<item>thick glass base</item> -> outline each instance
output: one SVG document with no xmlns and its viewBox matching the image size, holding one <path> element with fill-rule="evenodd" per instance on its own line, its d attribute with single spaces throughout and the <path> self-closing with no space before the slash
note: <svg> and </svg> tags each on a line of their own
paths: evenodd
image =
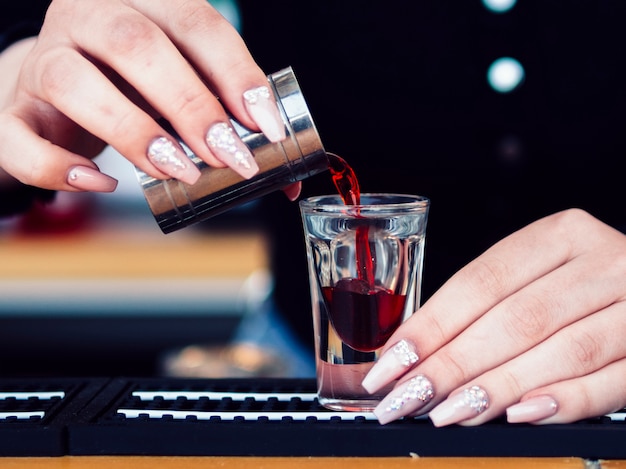
<svg viewBox="0 0 626 469">
<path fill-rule="evenodd" d="M 318 395 L 318 400 L 321 405 L 329 409 L 342 411 L 371 412 L 391 389 L 393 384 L 386 387 L 371 395 L 360 384 L 375 362 L 345 365 L 341 364 L 331 364 L 322 360 L 318 360 L 317 365 Z"/>
<path fill-rule="evenodd" d="M 341 399 L 318 397 L 318 401 L 322 406 L 331 410 L 338 411 L 363 412 L 372 412 L 381 400 L 375 399 Z"/>
</svg>

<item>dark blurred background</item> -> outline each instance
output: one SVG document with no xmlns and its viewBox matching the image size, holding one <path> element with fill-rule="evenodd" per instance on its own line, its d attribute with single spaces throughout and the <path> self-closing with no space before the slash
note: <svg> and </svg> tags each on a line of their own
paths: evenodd
<svg viewBox="0 0 626 469">
<path fill-rule="evenodd" d="M 509 11 L 496 13 L 480 1 L 327 1 L 299 2 L 243 1 L 243 34 L 253 54 L 265 70 L 274 70 L 293 65 L 327 150 L 342 155 L 355 169 L 364 191 L 388 191 L 418 193 L 432 198 L 427 236 L 423 299 L 428 298 L 450 275 L 497 240 L 537 218 L 569 207 L 580 207 L 620 229 L 626 228 L 623 174 L 626 77 L 625 31 L 626 3 L 618 1 L 590 1 L 518 0 Z M 275 256 L 279 307 L 289 314 L 304 340 L 311 335 L 303 300 L 307 288 L 294 280 L 304 277 L 304 263 L 294 262 L 299 244 L 297 209 L 276 198 L 266 204 L 275 216 Z M 525 71 L 521 85 L 507 93 L 495 91 L 486 78 L 490 65 L 502 56 L 516 59 Z M 333 191 L 325 174 L 305 182 L 305 194 Z"/>
<path fill-rule="evenodd" d="M 626 72 L 626 2 L 619 0 L 519 0 L 507 11 L 495 12 L 479 0 L 421 0 L 417 1 L 321 0 L 309 1 L 243 0 L 216 3 L 238 8 L 238 26 L 255 59 L 267 73 L 293 66 L 326 149 L 344 157 L 355 169 L 364 192 L 406 192 L 428 196 L 431 200 L 426 249 L 423 297 L 424 301 L 453 273 L 499 239 L 538 218 L 569 207 L 580 207 L 621 230 L 626 229 L 623 175 Z M 245 224 L 263 228 L 269 235 L 276 310 L 309 351 L 313 345 L 305 254 L 298 207 L 278 192 L 262 199 L 245 218 Z M 137 327 L 144 339 L 136 361 L 122 360 L 89 368 L 90 372 L 148 374 L 155 372 L 150 364 L 161 348 L 199 339 L 199 331 L 214 324 L 193 322 L 175 321 L 177 342 L 163 340 L 167 324 L 157 321 Z M 491 65 L 501 57 L 514 58 L 523 68 L 523 80 L 509 92 L 497 91 L 486 77 Z M 305 180 L 303 196 L 334 191 L 327 173 Z M 207 230 L 240 226 L 236 213 L 208 221 Z M 109 330 L 137 332 L 108 322 Z"/>
</svg>

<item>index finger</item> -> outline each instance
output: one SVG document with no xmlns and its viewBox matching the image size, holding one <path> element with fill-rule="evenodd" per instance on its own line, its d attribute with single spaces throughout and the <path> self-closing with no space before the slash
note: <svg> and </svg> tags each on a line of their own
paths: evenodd
<svg viewBox="0 0 626 469">
<path fill-rule="evenodd" d="M 260 122 L 250 112 L 242 98 L 244 92 L 268 85 L 266 75 L 256 63 L 239 33 L 223 16 L 204 0 L 185 1 L 159 0 L 133 0 L 130 4 L 160 26 L 166 34 L 199 73 L 222 103 L 237 120 L 245 126 L 254 130 L 263 130 L 270 139 L 274 133 L 281 134 L 283 129 L 272 129 L 271 133 L 265 129 L 259 129 Z M 283 139 L 283 135 L 277 135 L 275 139 Z M 178 129 L 182 136 L 185 129 Z M 175 19 L 170 13 L 175 10 Z"/>
</svg>

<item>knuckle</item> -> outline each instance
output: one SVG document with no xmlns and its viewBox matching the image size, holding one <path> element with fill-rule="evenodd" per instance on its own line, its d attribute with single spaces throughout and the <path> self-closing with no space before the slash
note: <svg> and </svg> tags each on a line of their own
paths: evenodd
<svg viewBox="0 0 626 469">
<path fill-rule="evenodd" d="M 583 225 L 590 221 L 592 217 L 589 213 L 582 209 L 576 208 L 570 208 L 554 214 L 549 217 L 552 227 L 556 230 L 569 231 L 573 227 Z"/>
<path fill-rule="evenodd" d="M 508 266 L 498 258 L 494 257 L 484 259 L 479 258 L 470 264 L 462 272 L 462 281 L 467 285 L 473 286 L 474 292 L 478 298 L 485 297 L 492 299 L 500 299 L 509 289 L 508 281 L 510 274 Z"/>
<path fill-rule="evenodd" d="M 589 389 L 580 382 L 574 380 L 570 382 L 574 389 L 573 392 L 578 402 L 577 408 L 582 410 L 593 409 L 597 404 L 595 401 L 594 397 L 590 394 Z"/>
<path fill-rule="evenodd" d="M 39 187 L 47 188 L 57 186 L 58 172 L 50 160 L 49 156 L 49 152 L 39 152 L 37 156 L 31 159 L 28 171 L 23 174 L 23 183 Z"/>
<path fill-rule="evenodd" d="M 562 308 L 554 301 L 553 297 L 544 297 L 542 298 L 525 295 L 523 298 L 515 298 L 510 300 L 503 318 L 504 326 L 505 330 L 511 338 L 526 342 L 534 343 L 542 339 L 551 329 L 553 316 L 558 316 L 558 312 Z"/>
<path fill-rule="evenodd" d="M 443 349 L 438 352 L 436 356 L 439 363 L 436 367 L 436 369 L 445 370 L 445 374 L 452 382 L 459 383 L 466 383 L 472 378 L 469 366 L 457 357 L 452 355 L 449 350 Z"/>
<path fill-rule="evenodd" d="M 498 387 L 500 394 L 504 395 L 513 396 L 517 399 L 524 394 L 522 383 L 516 376 L 508 370 L 503 368 L 499 371 L 498 377 L 500 381 L 500 386 Z M 502 392 L 504 388 L 506 391 Z"/>
<path fill-rule="evenodd" d="M 612 253 L 612 262 L 608 265 L 612 265 L 614 269 L 616 269 L 617 276 L 622 279 L 626 273 L 626 251 L 621 248 L 618 252 Z"/>
<path fill-rule="evenodd" d="M 157 31 L 155 26 L 140 15 L 126 14 L 116 16 L 107 26 L 107 33 L 104 38 L 104 42 L 103 46 L 112 53 L 121 55 L 132 54 L 142 51 L 151 45 L 156 38 Z"/>
<path fill-rule="evenodd" d="M 207 109 L 211 109 L 212 105 L 210 94 L 207 90 L 195 89 L 186 89 L 180 94 L 178 96 L 170 105 L 173 113 L 178 116 L 201 115 L 206 113 Z"/>
<path fill-rule="evenodd" d="M 126 110 L 117 110 L 114 114 L 114 119 L 107 119 L 110 124 L 110 128 L 107 128 L 107 134 L 119 141 L 130 141 L 136 139 L 136 129 L 141 127 L 137 122 L 140 122 L 138 114 L 133 108 Z"/>
<path fill-rule="evenodd" d="M 614 281 L 619 293 L 622 289 L 623 279 L 626 274 L 626 239 L 622 233 L 618 233 L 619 239 L 607 238 L 605 240 L 606 251 L 595 253 L 595 259 L 605 270 L 605 277 Z M 610 235 L 615 234 L 610 232 Z"/>
<path fill-rule="evenodd" d="M 112 122 L 112 126 L 110 130 L 110 134 L 115 136 L 122 141 L 127 139 L 129 133 L 129 129 L 133 129 L 131 116 L 128 112 L 117 116 Z"/>
<path fill-rule="evenodd" d="M 588 236 L 588 225 L 596 221 L 589 213 L 582 209 L 572 208 L 553 214 L 547 218 L 549 231 L 554 236 L 565 241 L 569 241 L 570 245 L 578 237 L 577 234 L 580 230 L 584 230 L 583 236 Z"/>
<path fill-rule="evenodd" d="M 181 6 L 175 19 L 175 24 L 176 30 L 191 32 L 209 32 L 213 31 L 217 28 L 230 27 L 230 25 L 221 14 L 205 2 L 200 3 L 192 2 L 187 2 Z"/>
<path fill-rule="evenodd" d="M 64 97 L 74 88 L 74 82 L 73 75 L 67 70 L 74 70 L 76 63 L 76 58 L 70 53 L 50 52 L 42 55 L 39 63 L 40 71 L 39 78 L 40 82 L 38 87 L 42 94 L 50 101 L 54 101 Z"/>
<path fill-rule="evenodd" d="M 586 374 L 593 371 L 597 368 L 597 364 L 602 361 L 604 347 L 601 340 L 590 333 L 582 331 L 581 332 L 568 338 L 567 342 L 569 346 L 571 357 L 571 361 L 575 373 L 580 374 Z"/>
<path fill-rule="evenodd" d="M 449 316 L 445 315 L 435 315 L 426 317 L 426 323 L 424 329 L 428 331 L 428 336 L 432 344 L 442 344 L 448 341 L 449 332 L 448 332 L 450 328 L 446 325 L 444 321 Z M 409 320 L 413 318 L 418 318 L 418 315 L 413 315 Z"/>
</svg>

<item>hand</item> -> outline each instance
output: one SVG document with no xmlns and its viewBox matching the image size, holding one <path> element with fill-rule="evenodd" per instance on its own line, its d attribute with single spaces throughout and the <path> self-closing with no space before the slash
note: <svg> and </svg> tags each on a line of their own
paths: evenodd
<svg viewBox="0 0 626 469">
<path fill-rule="evenodd" d="M 384 354 L 362 383 L 370 393 L 399 377 L 399 382 L 374 411 L 380 422 L 385 423 L 404 416 L 428 413 L 436 427 L 450 424 L 477 425 L 506 413 L 509 422 L 566 423 L 611 412 L 626 407 L 626 247 L 626 236 L 582 211 L 573 209 L 544 218 L 505 238 L 458 272 L 390 337 Z"/>
<path fill-rule="evenodd" d="M 250 178 L 258 169 L 253 157 L 230 127 L 224 105 L 236 119 L 249 128 L 263 131 L 272 142 L 285 138 L 285 131 L 264 73 L 254 62 L 241 38 L 228 22 L 204 0 L 56 0 L 51 3 L 39 37 L 17 43 L 1 55 L 0 68 L 4 74 L 0 99 L 0 167 L 23 183 L 48 189 L 73 191 L 80 190 L 109 191 L 115 189 L 116 181 L 100 172 L 92 159 L 108 144 L 149 175 L 161 179 L 174 177 L 192 185 L 199 176 L 199 171 L 187 157 L 174 138 L 162 129 L 155 119 L 161 117 L 167 119 L 194 153 L 208 164 L 217 167 L 230 166 L 244 177 Z M 225 146 L 221 143 L 233 135 L 234 145 Z"/>
</svg>

